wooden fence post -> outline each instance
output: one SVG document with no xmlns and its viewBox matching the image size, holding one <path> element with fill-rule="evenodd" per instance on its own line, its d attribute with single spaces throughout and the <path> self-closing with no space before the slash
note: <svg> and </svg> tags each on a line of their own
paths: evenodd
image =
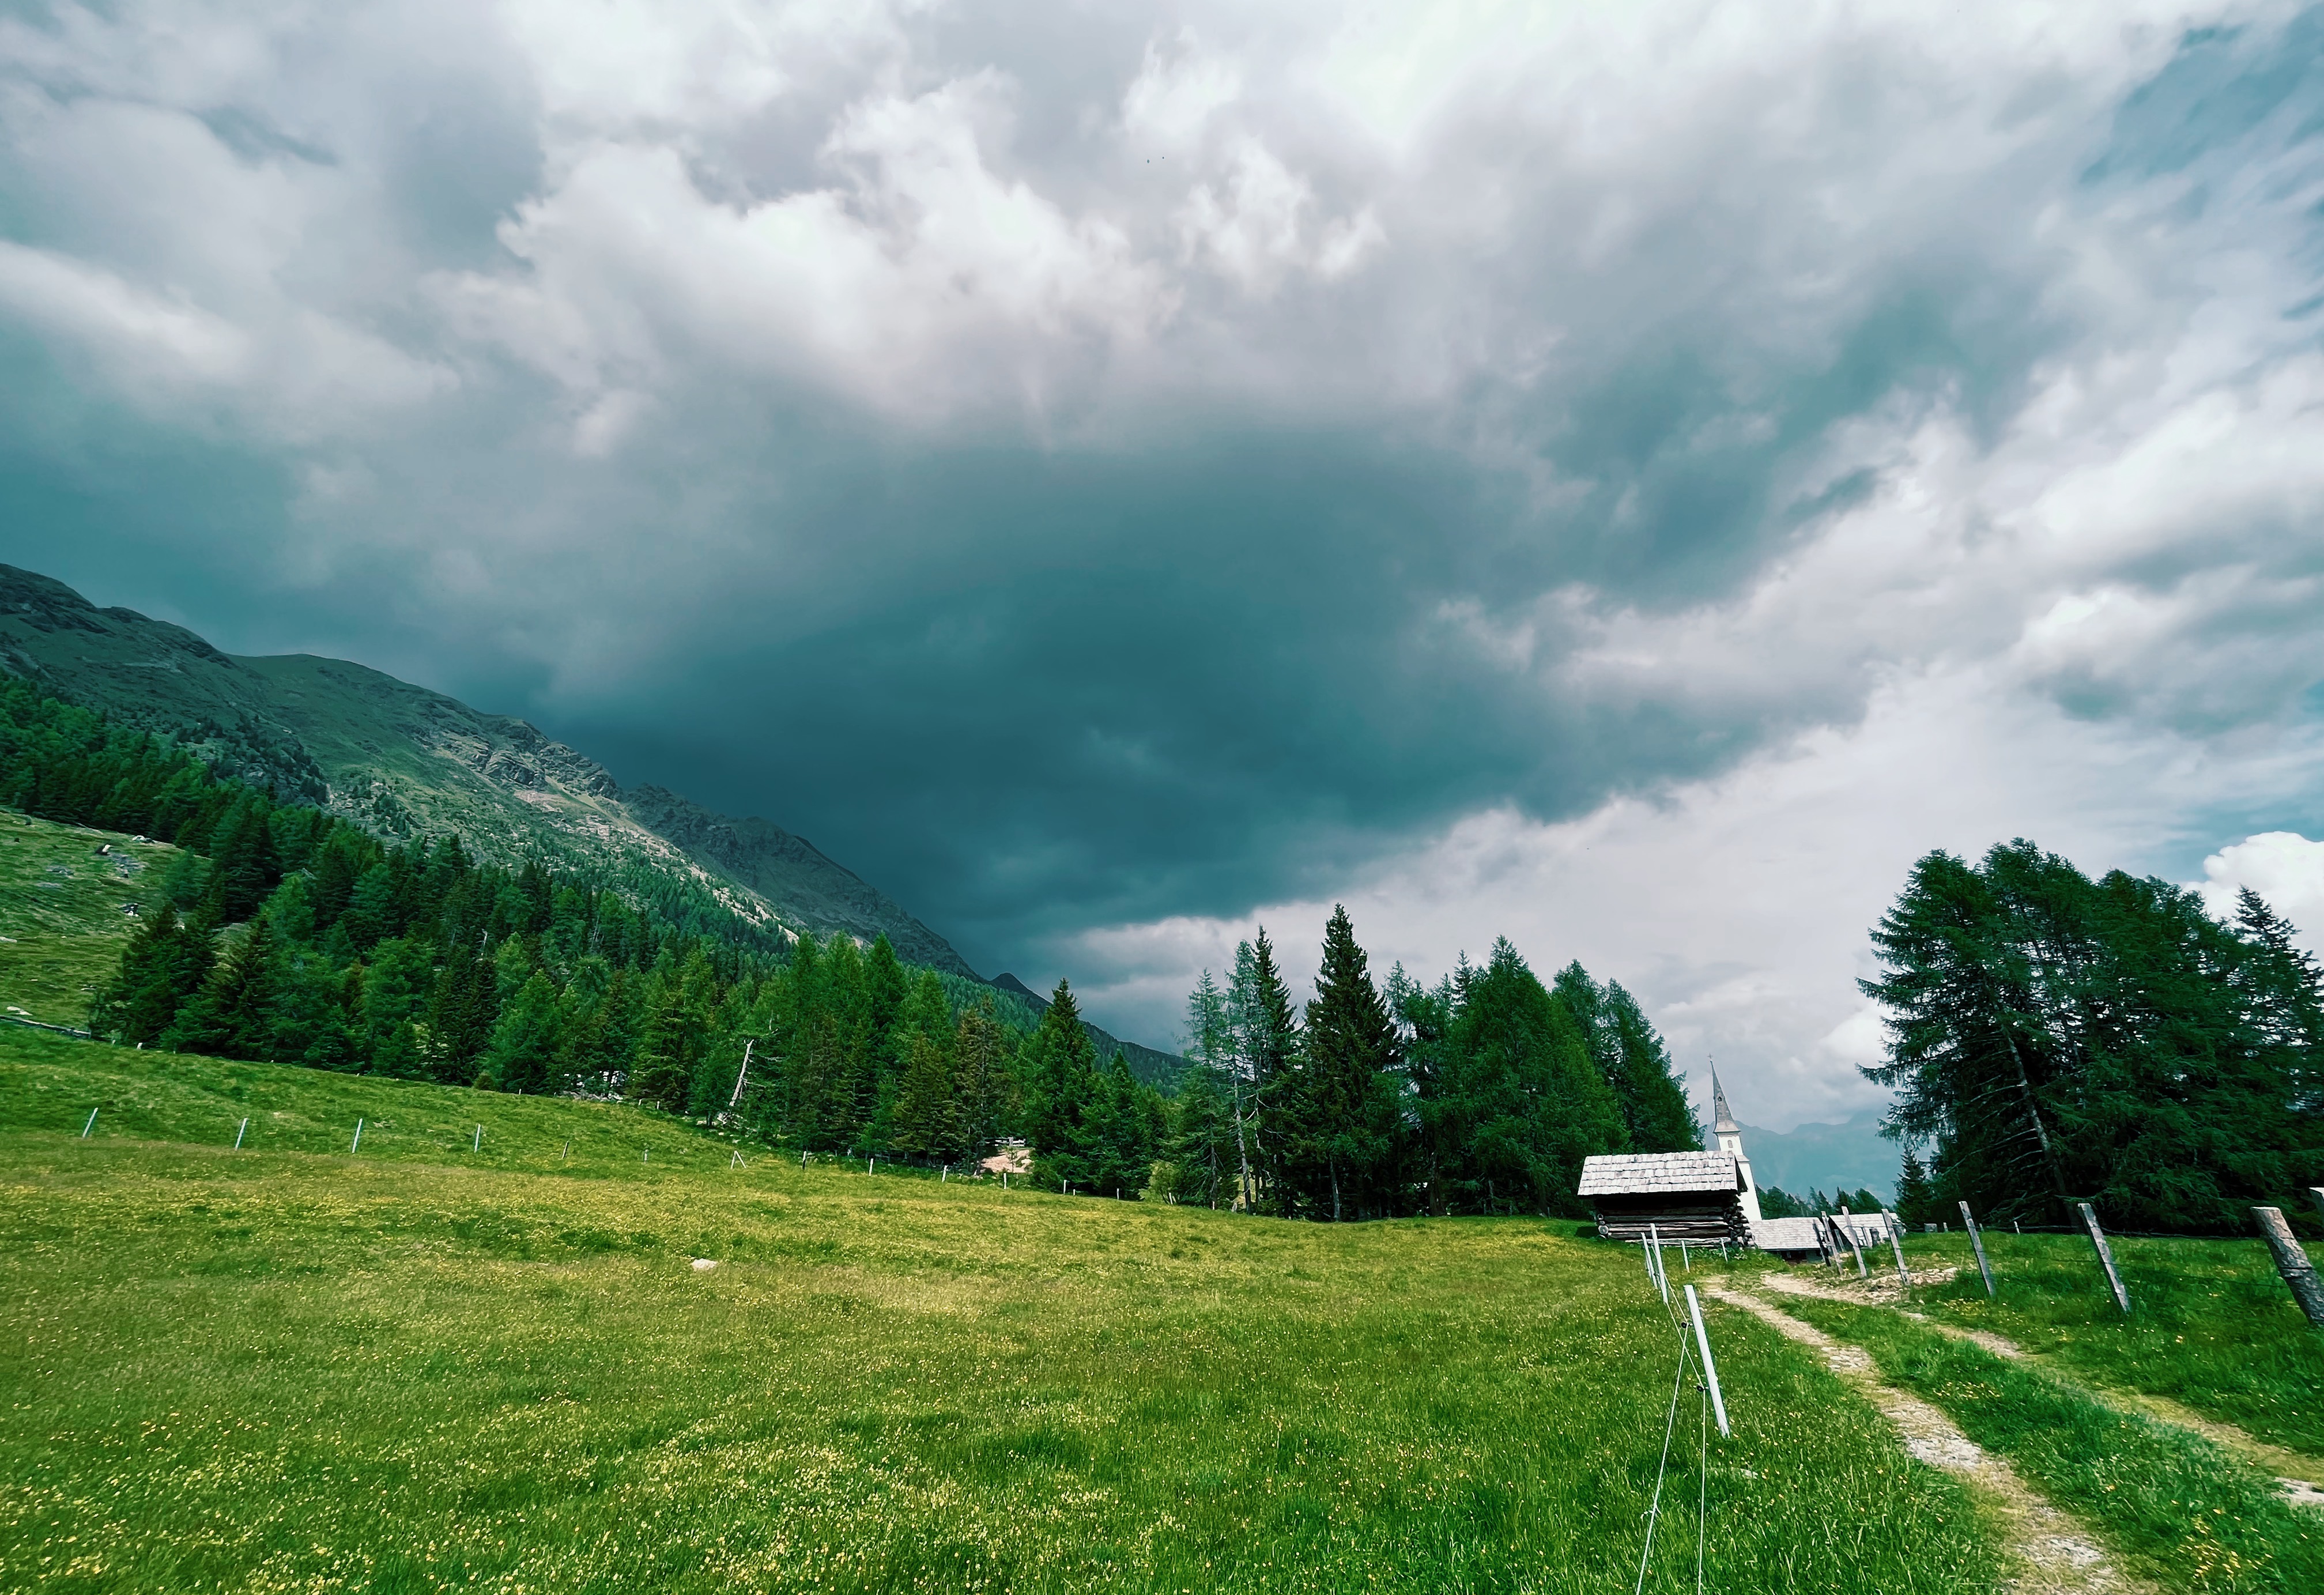
<svg viewBox="0 0 2324 1595">
<path fill-rule="evenodd" d="M 1859 1278 L 1868 1278 L 1868 1272 L 1864 1259 L 1862 1249 L 1853 1225 L 1853 1216 L 1847 1206 L 1843 1205 L 1841 1211 L 1842 1230 L 1848 1236 L 1858 1271 Z"/>
<path fill-rule="evenodd" d="M 1901 1222 L 1894 1213 L 1884 1212 L 1882 1216 L 1886 1226 L 1895 1266 L 1903 1289 L 1909 1294 L 1911 1287 L 1911 1278 L 1901 1246 Z"/>
<path fill-rule="evenodd" d="M 2324 1283 L 2319 1281 L 2316 1271 L 2279 1208 L 2256 1205 L 2253 1210 L 2262 1234 L 2272 1250 L 2279 1272 L 2294 1298 L 2312 1325 L 2324 1326 Z"/>
<path fill-rule="evenodd" d="M 1996 1294 L 1992 1277 L 1979 1232 L 1966 1200 L 1957 1203 L 1966 1230 L 1969 1236 L 1984 1283 L 1990 1299 Z"/>
<path fill-rule="evenodd" d="M 2324 1186 L 2309 1188 L 2311 1197 L 2319 1210 L 2319 1213 L 2324 1213 Z"/>
<path fill-rule="evenodd" d="M 2129 1298 L 2117 1269 L 2109 1247 L 2090 1203 L 2078 1203 L 2076 1206 L 2092 1240 L 2120 1311 L 2127 1314 L 2132 1311 Z"/>
</svg>

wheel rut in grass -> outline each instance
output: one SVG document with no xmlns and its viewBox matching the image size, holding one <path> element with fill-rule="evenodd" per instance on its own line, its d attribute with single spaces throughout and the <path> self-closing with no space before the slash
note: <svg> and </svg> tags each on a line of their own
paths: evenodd
<svg viewBox="0 0 2324 1595">
<path fill-rule="evenodd" d="M 2263 1440 L 2236 1425 L 2207 1416 L 2166 1397 L 2077 1381 L 2075 1385 L 2102 1402 L 2194 1432 L 2271 1476 L 2288 1504 L 2324 1509 L 2324 1461 Z M 1904 1308 L 1893 1281 L 1884 1295 L 1830 1286 L 1800 1276 L 1768 1274 L 1763 1283 L 1772 1290 L 1862 1305 L 1869 1303 L 1897 1307 L 1906 1316 L 1937 1332 L 1974 1344 L 1999 1357 L 2040 1364 L 2046 1361 L 1997 1333 L 1952 1323 Z M 1916 1285 L 1927 1281 L 1917 1270 L 1913 1276 Z"/>
<path fill-rule="evenodd" d="M 2151 1595 L 2156 1587 L 2124 1573 L 2076 1520 L 2027 1486 L 2006 1461 L 1978 1446 L 1937 1407 L 1879 1380 L 1868 1352 L 1834 1340 L 1821 1331 L 1743 1291 L 1714 1287 L 1711 1294 L 1757 1316 L 1785 1337 L 1820 1351 L 1830 1368 L 1871 1402 L 1900 1433 L 1910 1455 L 1962 1477 L 1993 1506 L 2020 1572 L 2006 1587 L 2026 1595 Z"/>
</svg>

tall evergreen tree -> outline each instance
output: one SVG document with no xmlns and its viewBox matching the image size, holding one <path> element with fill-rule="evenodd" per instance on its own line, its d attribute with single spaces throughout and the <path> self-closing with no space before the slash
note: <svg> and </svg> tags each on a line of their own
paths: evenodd
<svg viewBox="0 0 2324 1595">
<path fill-rule="evenodd" d="M 907 1062 L 896 1095 L 888 1145 L 899 1155 L 949 1164 L 964 1154 L 952 1062 L 943 1043 L 916 1026 L 904 1033 Z"/>
<path fill-rule="evenodd" d="M 1005 1132 L 1015 1110 L 1013 1083 L 1010 1072 L 1010 1034 L 996 1018 L 989 997 L 960 1013 L 952 1045 L 957 1121 L 964 1157 L 980 1158 L 989 1155 Z"/>
<path fill-rule="evenodd" d="M 210 969 L 212 954 L 208 937 L 186 927 L 176 909 L 167 907 L 142 919 L 124 947 L 119 971 L 101 987 L 91 1003 L 92 1029 L 121 1045 L 140 1046 L 154 1042 L 169 1028 L 182 1005 L 199 990 Z"/>
<path fill-rule="evenodd" d="M 1226 995 L 1206 968 L 1189 997 L 1183 1046 L 1184 1066 L 1179 1077 L 1174 1134 L 1167 1150 L 1176 1172 L 1173 1194 L 1177 1201 L 1213 1207 L 1231 1202 L 1243 1171 L 1232 1101 L 1233 1037 L 1227 1012 Z"/>
<path fill-rule="evenodd" d="M 1575 1192 L 1584 1157 L 1620 1148 L 1627 1139 L 1618 1104 L 1591 1056 L 1589 1038 L 1563 1004 L 1555 1002 L 1506 938 L 1496 941 L 1487 966 L 1468 982 L 1452 1028 L 1450 1056 L 1441 1085 L 1447 1121 L 1457 1129 L 1460 1155 L 1445 1174 L 1459 1201 L 1474 1212 L 1578 1212 Z"/>
<path fill-rule="evenodd" d="M 1638 1153 L 1702 1149 L 1702 1130 L 1662 1038 L 1629 993 L 1617 982 L 1609 982 L 1603 990 L 1597 1019 L 1609 1062 L 1609 1079 L 1622 1110 L 1630 1149 Z"/>
<path fill-rule="evenodd" d="M 1251 941 L 1239 945 L 1236 967 L 1227 992 L 1227 1010 L 1235 1040 L 1236 1110 L 1243 1151 L 1251 1176 L 1240 1197 L 1244 1205 L 1283 1213 L 1296 1199 L 1284 1166 L 1291 1125 L 1285 1120 L 1288 1076 L 1297 1061 L 1301 1039 L 1289 995 L 1275 961 L 1273 945 L 1261 926 Z"/>
<path fill-rule="evenodd" d="M 1325 929 L 1316 993 L 1306 1008 L 1304 1044 L 1284 1089 L 1285 1163 L 1302 1209 L 1333 1221 L 1379 1212 L 1392 1199 L 1385 1187 L 1393 1166 L 1398 1111 L 1394 1082 L 1398 1061 L 1395 1024 L 1369 975 L 1367 955 L 1357 943 L 1345 908 L 1337 904 Z"/>
<path fill-rule="evenodd" d="M 562 1025 L 561 1000 L 556 987 L 546 973 L 536 969 L 501 1010 L 485 1062 L 485 1072 L 501 1090 L 537 1095 L 550 1088 L 558 1071 Z"/>
<path fill-rule="evenodd" d="M 1025 1136 L 1048 1176 L 1088 1186 L 1091 1176 L 1085 1126 L 1098 1076 L 1094 1048 L 1081 1023 L 1069 982 L 1060 979 L 1040 1024 L 1027 1044 L 1023 1070 L 1025 1083 Z"/>
<path fill-rule="evenodd" d="M 2324 1128 L 2311 1108 L 2310 1048 L 2300 1039 L 2281 954 L 2251 923 L 2230 928 L 2209 917 L 2191 891 L 2116 871 L 2094 883 L 2067 861 L 2022 840 L 1992 849 L 1976 867 L 1940 852 L 1921 860 L 1872 937 L 1884 968 L 1864 989 L 1889 1010 L 1888 1059 L 1866 1073 L 1899 1092 L 1886 1129 L 1902 1140 L 1934 1142 L 1932 1177 L 1940 1202 L 1966 1199 L 1985 1214 L 2058 1222 L 2071 1201 L 2089 1200 L 2121 1228 L 2217 1231 L 2236 1227 L 2241 1208 L 2263 1200 L 2280 1205 L 2324 1172 Z"/>
<path fill-rule="evenodd" d="M 201 989 L 184 1008 L 161 1040 L 173 1050 L 257 1060 L 272 1059 L 279 981 L 276 964 L 277 942 L 269 922 L 262 916 L 252 920 L 218 961 Z"/>
</svg>

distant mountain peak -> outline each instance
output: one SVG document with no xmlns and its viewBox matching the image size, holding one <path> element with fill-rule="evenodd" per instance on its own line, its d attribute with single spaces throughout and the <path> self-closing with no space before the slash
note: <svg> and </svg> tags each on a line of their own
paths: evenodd
<svg viewBox="0 0 2324 1595">
<path fill-rule="evenodd" d="M 1030 1001 L 1045 1010 L 1050 1004 L 1049 999 L 1028 986 L 1012 973 L 1003 973 L 990 982 L 998 989 L 1016 994 Z"/>
</svg>

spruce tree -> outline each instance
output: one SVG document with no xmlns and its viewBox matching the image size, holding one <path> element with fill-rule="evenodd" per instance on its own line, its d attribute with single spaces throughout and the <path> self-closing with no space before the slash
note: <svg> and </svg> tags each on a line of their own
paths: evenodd
<svg viewBox="0 0 2324 1595">
<path fill-rule="evenodd" d="M 1187 1065 L 1180 1082 L 1179 1138 L 1171 1153 L 1186 1185 L 1182 1199 L 1232 1207 L 1248 1200 L 1253 1185 L 1243 1108 L 1247 1083 L 1240 1072 L 1230 993 L 1221 989 L 1206 967 L 1189 996 L 1183 1045 Z M 1239 955 L 1239 965 L 1248 963 L 1248 953 Z"/>
<path fill-rule="evenodd" d="M 220 959 L 200 991 L 184 1008 L 162 1039 L 162 1045 L 175 1051 L 257 1060 L 272 1059 L 278 986 L 275 936 L 263 915 L 252 920 Z"/>
<path fill-rule="evenodd" d="M 118 1044 L 134 1046 L 154 1042 L 170 1028 L 182 1004 L 198 990 L 209 972 L 211 954 L 208 939 L 189 929 L 174 908 L 165 907 L 141 920 L 126 944 L 117 973 L 101 986 L 91 1003 L 91 1028 Z"/>
<path fill-rule="evenodd" d="M 1239 945 L 1236 967 L 1227 992 L 1228 1016 L 1234 1037 L 1237 1117 L 1250 1177 L 1240 1196 L 1245 1206 L 1286 1212 L 1297 1201 L 1284 1165 L 1290 1126 L 1284 1120 L 1287 1078 L 1298 1057 L 1300 1037 L 1288 992 L 1274 960 L 1272 944 L 1261 926 L 1251 941 Z"/>
<path fill-rule="evenodd" d="M 1286 1092 L 1286 1160 L 1305 1211 L 1335 1221 L 1380 1211 L 1392 1199 L 1383 1186 L 1393 1164 L 1398 1109 L 1395 1087 L 1398 1037 L 1385 1003 L 1369 975 L 1367 956 L 1356 941 L 1345 907 L 1336 905 L 1325 929 L 1315 996 L 1306 1007 L 1303 1047 Z"/>
<path fill-rule="evenodd" d="M 502 1090 L 538 1095 L 549 1089 L 558 1068 L 562 1020 L 559 992 L 545 973 L 535 970 L 513 995 L 499 1015 L 484 1066 Z"/>
<path fill-rule="evenodd" d="M 1013 1112 L 1012 1082 L 1009 1073 L 1009 1033 L 996 1018 L 990 997 L 960 1014 L 952 1041 L 956 1113 L 964 1157 L 975 1160 L 987 1157 L 1003 1135 Z"/>
<path fill-rule="evenodd" d="M 1439 1106 L 1439 1133 L 1450 1130 L 1452 1155 L 1443 1175 L 1458 1203 L 1478 1212 L 1580 1211 L 1574 1193 L 1585 1157 L 1618 1148 L 1627 1138 L 1618 1103 L 1593 1059 L 1588 1037 L 1564 1004 L 1554 1000 L 1506 938 L 1497 940 L 1487 966 L 1462 981 Z"/>
<path fill-rule="evenodd" d="M 898 1084 L 888 1145 L 899 1155 L 945 1163 L 959 1160 L 964 1149 L 951 1060 L 940 1041 L 917 1028 L 905 1034 L 907 1059 L 902 1078 Z"/>
<path fill-rule="evenodd" d="M 1060 979 L 1040 1024 L 1028 1042 L 1022 1073 L 1025 1082 L 1025 1136 L 1047 1176 L 1088 1186 L 1091 1183 L 1085 1122 L 1098 1079 L 1094 1048 L 1081 1023 L 1069 982 Z"/>
<path fill-rule="evenodd" d="M 1702 1149 L 1703 1132 L 1663 1040 L 1629 992 L 1615 981 L 1604 986 L 1598 1019 L 1614 1065 L 1610 1080 L 1622 1109 L 1630 1150 L 1645 1153 Z"/>
</svg>

